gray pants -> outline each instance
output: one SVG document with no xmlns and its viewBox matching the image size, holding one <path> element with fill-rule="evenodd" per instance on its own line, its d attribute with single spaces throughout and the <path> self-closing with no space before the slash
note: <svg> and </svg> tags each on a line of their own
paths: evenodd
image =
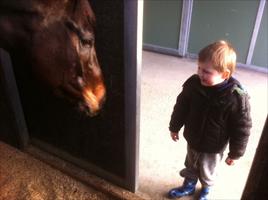
<svg viewBox="0 0 268 200">
<path fill-rule="evenodd" d="M 215 180 L 217 173 L 217 168 L 223 157 L 223 152 L 219 153 L 204 153 L 198 152 L 192 149 L 191 149 L 188 144 L 187 149 L 187 153 L 185 163 L 185 168 L 180 171 L 180 175 L 185 178 L 192 179 L 196 180 L 199 179 L 203 187 L 209 187 L 213 185 L 214 185 Z"/>
</svg>

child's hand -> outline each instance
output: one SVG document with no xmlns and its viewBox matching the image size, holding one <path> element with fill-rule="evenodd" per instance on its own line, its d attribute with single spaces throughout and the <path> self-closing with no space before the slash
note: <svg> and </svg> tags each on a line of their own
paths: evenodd
<svg viewBox="0 0 268 200">
<path fill-rule="evenodd" d="M 232 159 L 228 157 L 227 157 L 225 161 L 226 164 L 230 166 L 234 165 L 235 163 L 236 162 Z"/>
<path fill-rule="evenodd" d="M 170 132 L 171 137 L 173 141 L 177 142 L 179 139 L 178 133 L 176 132 Z"/>
</svg>

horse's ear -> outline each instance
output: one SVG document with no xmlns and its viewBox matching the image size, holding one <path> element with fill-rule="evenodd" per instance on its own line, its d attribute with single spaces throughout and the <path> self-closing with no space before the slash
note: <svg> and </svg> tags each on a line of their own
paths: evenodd
<svg viewBox="0 0 268 200">
<path fill-rule="evenodd" d="M 88 0 L 69 0 L 67 5 L 66 8 L 66 13 L 68 17 L 77 22 L 78 22 L 78 24 L 86 19 L 87 23 L 90 23 L 91 26 L 94 26 L 96 20 L 95 17 L 94 13 Z"/>
</svg>

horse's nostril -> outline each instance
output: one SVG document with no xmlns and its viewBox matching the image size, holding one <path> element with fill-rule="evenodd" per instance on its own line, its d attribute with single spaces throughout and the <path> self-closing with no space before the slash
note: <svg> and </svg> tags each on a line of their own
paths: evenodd
<svg viewBox="0 0 268 200">
<path fill-rule="evenodd" d="M 78 84 L 82 87 L 86 86 L 85 85 L 85 83 L 82 77 L 78 76 L 77 79 Z"/>
</svg>

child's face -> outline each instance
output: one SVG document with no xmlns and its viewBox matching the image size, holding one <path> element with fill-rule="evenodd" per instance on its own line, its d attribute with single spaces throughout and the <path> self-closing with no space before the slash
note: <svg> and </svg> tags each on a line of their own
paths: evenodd
<svg viewBox="0 0 268 200">
<path fill-rule="evenodd" d="M 212 63 L 210 62 L 198 62 L 198 74 L 200 78 L 202 86 L 213 86 L 222 82 L 227 78 L 228 78 L 229 73 L 227 72 L 219 72 L 212 67 Z"/>
</svg>

